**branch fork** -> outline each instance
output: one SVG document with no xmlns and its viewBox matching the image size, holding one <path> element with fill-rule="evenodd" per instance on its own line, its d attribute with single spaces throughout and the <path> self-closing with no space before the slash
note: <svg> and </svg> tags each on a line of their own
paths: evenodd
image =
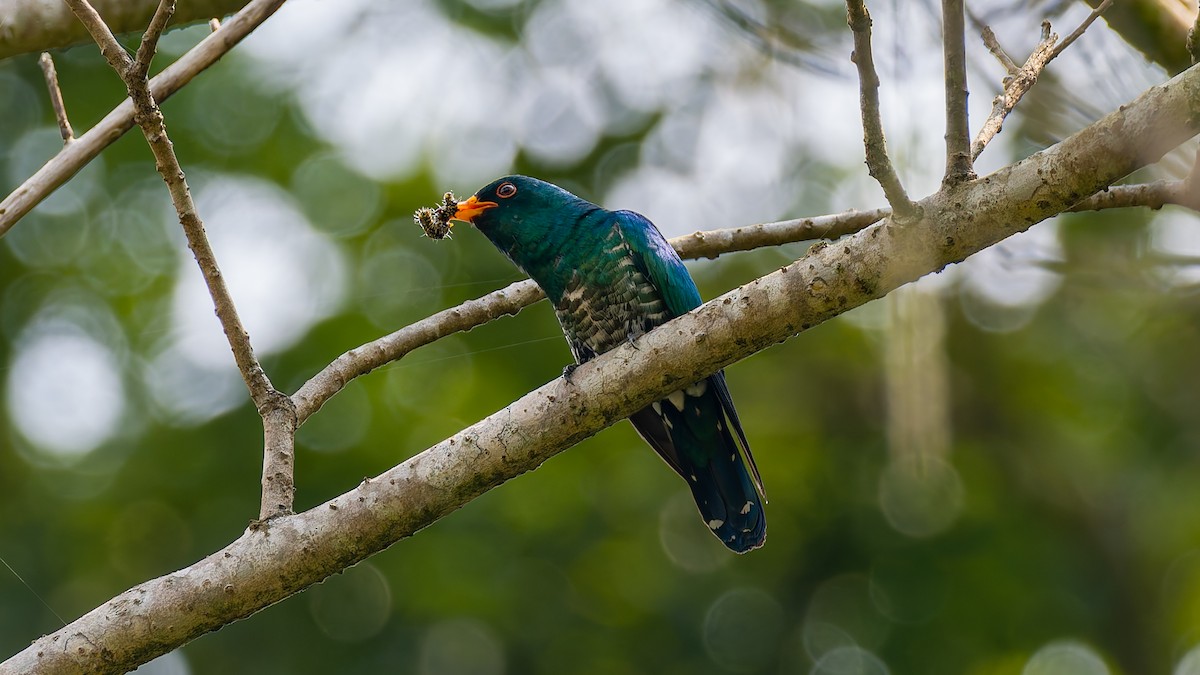
<svg viewBox="0 0 1200 675">
<path fill-rule="evenodd" d="M 260 520 L 292 513 L 294 500 L 294 437 L 296 425 L 295 407 L 290 398 L 275 389 L 255 355 L 246 330 L 227 287 L 193 200 L 185 176 L 168 135 L 164 119 L 149 85 L 148 74 L 159 39 L 175 9 L 175 0 L 161 0 L 142 38 L 136 56 L 130 57 L 88 0 L 65 0 L 92 36 L 110 65 L 123 78 L 134 107 L 133 120 L 140 128 L 155 158 L 156 167 L 167 187 L 188 243 L 202 274 L 235 360 L 264 425 L 264 461 Z"/>
</svg>

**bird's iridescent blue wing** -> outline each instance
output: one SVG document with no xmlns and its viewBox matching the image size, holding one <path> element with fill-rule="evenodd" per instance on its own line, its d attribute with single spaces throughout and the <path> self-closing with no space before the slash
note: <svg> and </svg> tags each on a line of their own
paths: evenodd
<svg viewBox="0 0 1200 675">
<path fill-rule="evenodd" d="M 688 481 L 710 527 L 732 548 L 743 551 L 761 544 L 764 534 L 765 524 L 755 491 L 763 492 L 761 479 L 722 372 L 705 379 L 630 417 L 636 428 L 670 465 Z M 641 215 L 627 211 L 617 211 L 614 215 L 636 267 L 657 289 L 671 315 L 679 316 L 699 306 L 702 301 L 694 282 L 676 252 L 652 223 Z M 730 433 L 731 428 L 736 435 L 753 479 L 751 487 L 737 452 L 738 444 Z"/>
</svg>

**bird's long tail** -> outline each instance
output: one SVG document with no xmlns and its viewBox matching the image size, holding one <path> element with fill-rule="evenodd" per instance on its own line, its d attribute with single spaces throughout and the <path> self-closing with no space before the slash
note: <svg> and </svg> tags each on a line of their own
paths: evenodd
<svg viewBox="0 0 1200 675">
<path fill-rule="evenodd" d="M 762 500 L 731 431 L 729 423 L 738 424 L 735 413 L 727 417 L 719 392 L 725 388 L 720 374 L 678 392 L 630 416 L 630 420 L 641 435 L 688 484 L 706 526 L 731 550 L 742 554 L 764 544 L 766 526 Z M 748 445 L 744 451 L 749 458 Z"/>
</svg>

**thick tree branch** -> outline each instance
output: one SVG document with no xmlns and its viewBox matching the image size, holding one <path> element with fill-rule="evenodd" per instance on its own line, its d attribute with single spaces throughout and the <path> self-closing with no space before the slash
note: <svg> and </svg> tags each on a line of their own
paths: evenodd
<svg viewBox="0 0 1200 675">
<path fill-rule="evenodd" d="M 132 101 L 125 100 L 94 127 L 68 145 L 0 203 L 0 237 L 33 208 L 63 184 L 108 146 L 134 126 Z M 202 71 L 212 65 L 281 6 L 285 0 L 254 0 L 215 32 L 150 81 L 151 90 L 156 100 L 161 102 L 181 88 Z"/>
<path fill-rule="evenodd" d="M 854 42 L 854 50 L 850 58 L 857 68 L 860 82 L 860 105 L 864 135 L 865 156 L 869 174 L 879 182 L 890 205 L 900 219 L 914 218 L 918 215 L 914 204 L 907 194 L 887 154 L 886 143 L 881 120 L 878 92 L 880 83 L 874 66 L 871 39 L 872 20 L 862 0 L 846 0 L 847 10 L 847 22 L 852 31 Z"/>
<path fill-rule="evenodd" d="M 799 261 L 728 293 L 626 345 L 582 365 L 572 374 L 572 384 L 558 378 L 495 414 L 345 494 L 307 512 L 278 518 L 251 529 L 228 547 L 187 568 L 134 587 L 0 664 L 0 673 L 112 672 L 129 669 L 200 635 L 247 616 L 371 555 L 456 509 L 488 489 L 537 466 L 551 456 L 682 386 L 931 272 L 937 271 L 1063 210 L 1161 156 L 1200 130 L 1200 68 L 1193 69 L 1057 144 L 1014 165 L 922 200 L 920 221 L 901 227 L 890 218 L 830 245 L 815 247 Z"/>
<path fill-rule="evenodd" d="M 39 59 L 39 64 L 43 72 L 52 106 L 60 129 L 60 133 L 65 145 L 74 140 L 74 133 L 67 115 L 53 60 L 49 53 L 42 53 Z"/>
<path fill-rule="evenodd" d="M 965 45 L 965 17 L 963 0 L 943 0 L 943 41 L 946 129 L 945 137 L 947 161 L 943 184 L 952 185 L 975 178 L 970 150 L 970 138 L 967 101 L 969 93 L 967 83 Z"/>
<path fill-rule="evenodd" d="M 19 54 L 57 49 L 87 42 L 92 38 L 63 2 L 50 0 L 0 0 L 0 60 Z M 112 30 L 119 34 L 142 30 L 150 20 L 158 3 L 154 0 L 95 0 L 94 6 L 105 17 Z M 171 25 L 178 26 L 234 13 L 249 3 L 245 0 L 189 0 L 182 4 Z"/>
</svg>

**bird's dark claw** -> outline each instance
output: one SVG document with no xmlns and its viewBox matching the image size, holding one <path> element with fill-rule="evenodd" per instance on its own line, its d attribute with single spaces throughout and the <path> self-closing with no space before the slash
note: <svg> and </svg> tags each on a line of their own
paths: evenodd
<svg viewBox="0 0 1200 675">
<path fill-rule="evenodd" d="M 565 366 L 562 371 L 562 376 L 568 384 L 573 384 L 571 377 L 574 372 L 580 365 L 576 363 L 572 363 Z"/>
</svg>

